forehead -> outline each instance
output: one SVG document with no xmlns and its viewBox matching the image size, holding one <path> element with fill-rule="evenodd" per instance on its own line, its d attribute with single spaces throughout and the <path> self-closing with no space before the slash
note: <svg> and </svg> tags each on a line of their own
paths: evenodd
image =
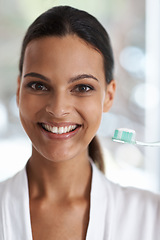
<svg viewBox="0 0 160 240">
<path fill-rule="evenodd" d="M 36 71 L 42 70 L 45 66 L 46 70 L 51 69 L 55 71 L 61 70 L 62 72 L 71 71 L 89 71 L 96 72 L 96 74 L 104 75 L 103 57 L 94 47 L 87 43 L 83 40 L 75 35 L 68 35 L 64 37 L 47 37 L 33 40 L 27 45 L 24 58 L 24 71 Z"/>
</svg>

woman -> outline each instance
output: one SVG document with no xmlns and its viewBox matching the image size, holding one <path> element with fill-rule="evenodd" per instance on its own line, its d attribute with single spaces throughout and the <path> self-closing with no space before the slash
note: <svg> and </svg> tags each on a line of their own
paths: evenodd
<svg viewBox="0 0 160 240">
<path fill-rule="evenodd" d="M 17 96 L 17 102 L 22 124 L 32 143 L 32 154 L 25 168 L 15 176 L 0 185 L 0 235 L 0 240 L 27 240 L 32 239 L 37 240 L 59 240 L 63 239 L 90 240 L 129 240 L 154 240 L 159 239 L 160 233 L 159 227 L 160 219 L 159 207 L 160 203 L 160 197 L 150 193 L 129 188 L 125 189 L 110 182 L 103 175 L 103 163 L 99 145 L 95 136 L 101 120 L 102 113 L 109 110 L 113 102 L 116 84 L 113 78 L 113 57 L 108 35 L 99 22 L 92 16 L 85 12 L 66 6 L 51 8 L 35 20 L 28 30 L 23 41 L 19 68 L 20 72 L 18 79 Z"/>
</svg>

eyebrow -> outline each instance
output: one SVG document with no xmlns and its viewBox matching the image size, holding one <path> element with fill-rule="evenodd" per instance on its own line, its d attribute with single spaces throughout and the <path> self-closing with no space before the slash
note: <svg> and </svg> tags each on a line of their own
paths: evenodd
<svg viewBox="0 0 160 240">
<path fill-rule="evenodd" d="M 87 78 L 91 78 L 99 82 L 99 81 L 96 77 L 91 74 L 80 74 L 76 76 L 71 78 L 68 83 L 70 83 L 83 79 Z M 33 72 L 31 72 L 26 74 L 25 73 L 24 78 L 27 77 L 35 77 L 43 80 L 48 82 L 50 81 L 49 78 L 48 78 L 41 74 Z"/>
<path fill-rule="evenodd" d="M 48 78 L 41 74 L 33 72 L 31 72 L 26 74 L 25 73 L 24 78 L 29 76 L 30 77 L 35 77 L 46 81 L 50 81 Z"/>
<path fill-rule="evenodd" d="M 91 78 L 99 82 L 99 80 L 97 78 L 90 74 L 80 74 L 70 79 L 69 83 L 83 79 L 87 78 Z"/>
</svg>

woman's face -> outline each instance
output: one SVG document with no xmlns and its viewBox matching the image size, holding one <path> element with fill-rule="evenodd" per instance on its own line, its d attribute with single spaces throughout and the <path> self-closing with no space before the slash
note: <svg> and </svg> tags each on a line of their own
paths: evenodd
<svg viewBox="0 0 160 240">
<path fill-rule="evenodd" d="M 32 142 L 33 147 L 33 151 L 47 159 L 55 162 L 70 159 L 77 157 L 87 157 L 88 153 L 87 149 L 90 142 L 95 135 L 100 124 L 103 111 L 108 111 L 112 103 L 115 89 L 115 82 L 113 81 L 106 87 L 103 63 L 103 59 L 100 53 L 87 44 L 81 39 L 74 35 L 69 35 L 61 38 L 57 37 L 48 37 L 31 41 L 26 48 L 23 67 L 22 77 L 18 79 L 17 98 L 22 125 Z"/>
</svg>

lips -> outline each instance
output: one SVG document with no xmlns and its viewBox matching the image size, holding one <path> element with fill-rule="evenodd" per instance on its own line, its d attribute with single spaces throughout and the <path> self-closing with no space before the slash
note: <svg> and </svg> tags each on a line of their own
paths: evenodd
<svg viewBox="0 0 160 240">
<path fill-rule="evenodd" d="M 39 124 L 43 127 L 42 128 L 48 132 L 54 133 L 55 134 L 59 134 L 59 135 L 68 133 L 72 132 L 81 125 L 73 124 L 65 126 L 54 126 L 53 124 L 53 126 L 49 124 L 43 123 Z"/>
</svg>

